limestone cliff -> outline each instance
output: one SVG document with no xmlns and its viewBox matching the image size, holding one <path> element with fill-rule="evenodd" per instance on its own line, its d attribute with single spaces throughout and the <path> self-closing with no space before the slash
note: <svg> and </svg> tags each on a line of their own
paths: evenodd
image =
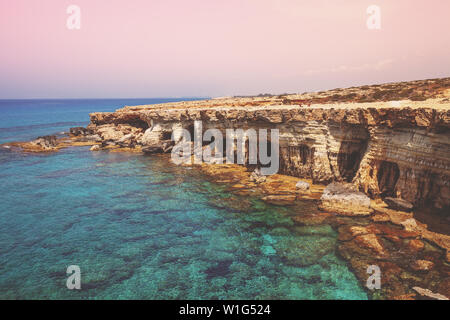
<svg viewBox="0 0 450 320">
<path fill-rule="evenodd" d="M 168 151 L 172 133 L 177 134 L 182 127 L 192 132 L 194 120 L 202 120 L 204 130 L 211 128 L 220 129 L 225 134 L 225 129 L 280 129 L 280 173 L 311 179 L 317 183 L 327 183 L 333 181 L 351 182 L 362 191 L 373 197 L 397 197 L 412 202 L 416 207 L 425 205 L 443 209 L 450 207 L 450 85 L 450 79 L 438 79 L 386 85 L 334 90 L 327 92 L 298 95 L 228 98 L 144 106 L 125 107 L 112 113 L 93 113 L 88 128 L 102 138 L 103 146 L 110 144 L 128 147 L 148 147 L 154 152 Z M 400 98 L 405 100 L 392 102 L 396 97 L 395 92 L 400 92 Z"/>
</svg>

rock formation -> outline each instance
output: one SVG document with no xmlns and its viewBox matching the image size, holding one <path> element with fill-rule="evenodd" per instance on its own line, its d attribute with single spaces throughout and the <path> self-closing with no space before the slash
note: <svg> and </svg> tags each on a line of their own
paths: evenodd
<svg viewBox="0 0 450 320">
<path fill-rule="evenodd" d="M 430 231 L 426 225 L 416 220 L 413 211 L 422 205 L 439 210 L 448 216 L 450 203 L 450 78 L 341 89 L 297 95 L 223 98 L 218 99 L 126 107 L 113 112 L 91 114 L 91 122 L 87 128 L 78 127 L 70 129 L 69 137 L 44 136 L 30 142 L 18 142 L 2 145 L 11 150 L 18 148 L 30 152 L 52 152 L 68 146 L 91 146 L 92 151 L 128 151 L 150 153 L 170 153 L 180 141 L 192 151 L 212 151 L 211 146 L 183 140 L 183 129 L 194 137 L 194 121 L 202 120 L 202 131 L 212 128 L 220 130 L 225 138 L 227 129 L 279 129 L 279 174 L 267 176 L 261 174 L 262 163 L 243 166 L 232 164 L 215 164 L 214 158 L 200 165 L 201 169 L 217 181 L 228 184 L 230 193 L 240 196 L 258 196 L 268 204 L 295 207 L 297 200 L 311 200 L 326 212 L 310 213 L 302 207 L 302 213 L 293 218 L 302 228 L 327 222 L 338 230 L 339 245 L 337 249 L 340 256 L 347 260 L 361 283 L 367 281 L 367 265 L 378 265 L 383 273 L 383 285 L 381 291 L 372 295 L 376 298 L 408 299 L 417 298 L 446 299 L 450 294 L 449 270 L 450 256 L 450 236 Z M 317 248 L 298 247 L 295 243 L 281 254 L 286 263 L 309 265 L 333 249 L 325 239 Z M 236 202 L 216 203 L 220 207 L 236 206 Z M 244 198 L 237 209 L 245 211 L 246 203 Z"/>
<path fill-rule="evenodd" d="M 133 147 L 137 146 L 150 153 L 170 152 L 172 137 L 179 139 L 183 128 L 193 134 L 193 122 L 201 119 L 204 131 L 212 127 L 221 130 L 225 138 L 226 129 L 278 129 L 280 134 L 280 173 L 302 178 L 311 179 L 316 183 L 349 182 L 372 198 L 387 197 L 406 201 L 416 206 L 429 206 L 441 209 L 448 209 L 450 204 L 450 97 L 450 79 L 442 79 L 334 90 L 329 92 L 299 95 L 230 98 L 139 106 L 125 107 L 112 113 L 92 113 L 88 130 L 102 138 L 103 146 L 110 145 Z M 395 98 L 394 90 L 400 91 L 399 98 L 410 98 L 394 104 L 386 101 Z M 377 96 L 380 102 L 361 102 L 373 101 Z M 362 98 L 364 92 L 370 99 Z M 424 98 L 418 99 L 417 94 Z"/>
<path fill-rule="evenodd" d="M 170 153 L 176 142 L 181 141 L 183 129 L 194 136 L 194 121 L 201 120 L 204 133 L 209 128 L 219 129 L 225 138 L 227 129 L 238 130 L 279 129 L 279 173 L 310 180 L 314 183 L 348 182 L 372 198 L 385 198 L 392 208 L 407 210 L 423 206 L 439 209 L 448 215 L 450 203 L 450 78 L 437 79 L 358 87 L 292 95 L 224 98 L 196 101 L 125 107 L 114 112 L 91 113 L 91 122 L 87 128 L 78 127 L 70 129 L 70 138 L 41 137 L 31 142 L 20 142 L 5 144 L 7 148 L 13 149 L 17 147 L 30 152 L 52 152 L 71 145 L 100 145 L 92 150 L 103 149 L 155 153 Z"/>
<path fill-rule="evenodd" d="M 41 148 L 45 150 L 50 150 L 54 149 L 57 145 L 57 140 L 56 136 L 52 135 L 48 135 L 46 136 L 42 136 L 30 142 L 30 144 L 34 145 L 39 148 Z"/>
<path fill-rule="evenodd" d="M 354 186 L 350 184 L 332 183 L 325 188 L 320 200 L 319 208 L 326 211 L 335 212 L 346 215 L 368 215 L 373 211 L 370 207 L 370 198 L 363 193 L 356 190 Z"/>
</svg>

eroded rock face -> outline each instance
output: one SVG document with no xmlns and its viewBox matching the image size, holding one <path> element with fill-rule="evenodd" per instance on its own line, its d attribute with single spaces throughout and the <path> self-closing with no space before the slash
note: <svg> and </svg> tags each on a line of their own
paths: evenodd
<svg viewBox="0 0 450 320">
<path fill-rule="evenodd" d="M 279 156 L 280 162 L 280 173 L 311 180 L 315 183 L 350 182 L 360 190 L 372 197 L 388 197 L 402 199 L 416 206 L 428 206 L 445 209 L 450 206 L 450 104 L 446 98 L 450 92 L 446 86 L 432 99 L 424 101 L 401 101 L 400 106 L 393 107 L 389 102 L 357 103 L 346 98 L 336 100 L 346 102 L 329 104 L 335 100 L 321 99 L 326 93 L 306 94 L 311 104 L 301 97 L 292 96 L 252 98 L 233 98 L 173 103 L 157 105 L 126 107 L 113 113 L 93 113 L 88 129 L 99 135 L 103 141 L 118 142 L 126 137 L 131 146 L 138 146 L 153 152 L 164 152 L 163 144 L 173 138 L 179 142 L 183 128 L 193 135 L 193 125 L 196 120 L 202 121 L 203 132 L 210 128 L 219 129 L 225 138 L 226 129 L 278 129 L 280 136 Z M 409 88 L 429 86 L 438 82 L 412 82 Z M 381 88 L 374 88 L 375 96 L 387 98 L 394 93 L 385 96 Z M 369 88 L 343 89 L 356 94 L 373 89 Z M 443 84 L 448 85 L 450 79 L 443 79 Z M 407 86 L 400 84 L 393 87 Z"/>
</svg>

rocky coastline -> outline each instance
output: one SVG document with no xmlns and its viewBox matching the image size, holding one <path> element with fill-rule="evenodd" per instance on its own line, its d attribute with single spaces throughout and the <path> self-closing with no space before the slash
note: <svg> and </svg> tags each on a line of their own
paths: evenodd
<svg viewBox="0 0 450 320">
<path fill-rule="evenodd" d="M 340 89 L 297 95 L 225 98 L 154 105 L 128 106 L 111 113 L 91 113 L 88 127 L 71 128 L 66 137 L 45 136 L 29 142 L 15 142 L 1 145 L 12 150 L 28 152 L 54 152 L 70 146 L 91 146 L 91 151 L 128 152 L 160 154 L 170 160 L 169 154 L 181 129 L 192 131 L 194 121 L 202 121 L 204 130 L 214 128 L 224 131 L 228 129 L 278 129 L 280 133 L 280 173 L 270 176 L 263 176 L 252 166 L 205 163 L 194 165 L 218 182 L 229 185 L 229 190 L 238 195 L 254 195 L 273 205 L 290 206 L 299 201 L 309 200 L 317 202 L 321 214 L 302 214 L 295 219 L 303 226 L 320 224 L 326 221 L 338 231 L 340 244 L 337 250 L 365 286 L 368 265 L 378 265 L 382 272 L 382 289 L 371 293 L 373 298 L 397 299 L 442 299 L 450 296 L 450 235 L 434 232 L 425 224 L 416 219 L 414 213 L 420 208 L 427 206 L 450 222 L 450 78 Z"/>
</svg>

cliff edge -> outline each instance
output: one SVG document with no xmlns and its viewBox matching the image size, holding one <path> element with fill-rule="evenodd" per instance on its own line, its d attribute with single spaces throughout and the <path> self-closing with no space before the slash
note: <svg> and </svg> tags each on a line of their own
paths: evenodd
<svg viewBox="0 0 450 320">
<path fill-rule="evenodd" d="M 192 132 L 194 120 L 202 120 L 203 130 L 214 128 L 221 130 L 225 136 L 225 129 L 278 129 L 280 137 L 280 173 L 302 178 L 312 179 L 316 183 L 328 183 L 334 181 L 350 182 L 373 198 L 388 197 L 403 199 L 417 206 L 429 206 L 444 210 L 449 208 L 450 200 L 450 78 L 419 81 L 341 89 L 297 95 L 289 95 L 225 98 L 154 105 L 128 106 L 111 113 L 92 113 L 88 129 L 101 137 L 103 147 L 118 145 L 129 148 L 146 148 L 152 152 L 168 152 L 172 134 L 183 128 Z"/>
</svg>

